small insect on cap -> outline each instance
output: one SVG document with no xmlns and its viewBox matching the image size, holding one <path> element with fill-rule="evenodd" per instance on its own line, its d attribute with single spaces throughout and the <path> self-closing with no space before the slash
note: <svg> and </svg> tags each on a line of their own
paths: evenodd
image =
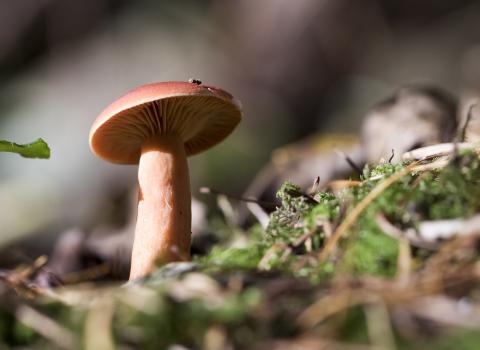
<svg viewBox="0 0 480 350">
<path fill-rule="evenodd" d="M 97 118 L 91 128 L 89 138 L 91 150 L 99 157 L 114 163 L 125 164 L 135 164 L 139 161 L 142 145 L 144 141 L 156 136 L 175 134 L 179 136 L 184 143 L 186 154 L 191 155 L 199 153 L 213 146 L 221 141 L 231 133 L 242 118 L 241 104 L 227 92 L 221 89 L 209 86 L 186 82 L 160 82 L 141 86 L 132 90 L 108 106 Z"/>
</svg>

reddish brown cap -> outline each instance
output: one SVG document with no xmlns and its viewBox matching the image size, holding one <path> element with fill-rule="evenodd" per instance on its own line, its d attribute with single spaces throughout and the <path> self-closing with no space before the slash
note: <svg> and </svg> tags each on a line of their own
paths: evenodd
<svg viewBox="0 0 480 350">
<path fill-rule="evenodd" d="M 167 134 L 176 134 L 180 136 L 184 143 L 187 155 L 197 154 L 213 146 L 221 141 L 232 132 L 241 119 L 242 115 L 240 104 L 227 92 L 218 88 L 186 82 L 163 82 L 140 86 L 132 90 L 108 106 L 97 118 L 91 127 L 89 139 L 92 151 L 99 157 L 114 163 L 127 164 L 134 164 L 138 163 L 143 142 L 147 139 L 156 136 Z"/>
</svg>

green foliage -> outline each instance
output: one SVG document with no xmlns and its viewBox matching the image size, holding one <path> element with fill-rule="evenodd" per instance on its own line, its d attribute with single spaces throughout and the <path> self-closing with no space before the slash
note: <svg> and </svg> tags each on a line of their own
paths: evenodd
<svg viewBox="0 0 480 350">
<path fill-rule="evenodd" d="M 408 174 L 382 192 L 368 207 L 356 225 L 354 230 L 351 234 L 345 254 L 345 263 L 354 273 L 365 273 L 384 276 L 393 276 L 396 271 L 396 262 L 398 254 L 398 242 L 381 231 L 376 224 L 376 216 L 380 213 L 387 217 L 389 221 L 400 228 L 415 227 L 420 221 L 464 217 L 472 215 L 480 210 L 480 161 L 476 153 L 468 152 L 455 159 L 443 169 L 419 174 Z M 370 170 L 367 166 L 364 172 L 364 180 L 361 185 L 353 190 L 354 203 L 359 203 L 382 180 L 401 170 L 404 166 L 400 164 L 381 164 Z"/>
<path fill-rule="evenodd" d="M 240 248 L 233 247 L 229 248 L 215 247 L 209 252 L 209 254 L 203 257 L 200 257 L 196 260 L 208 268 L 215 268 L 223 270 L 251 270 L 256 268 L 265 251 L 265 245 L 260 243 L 253 243 L 246 247 Z"/>
<path fill-rule="evenodd" d="M 343 264 L 355 274 L 368 274 L 378 276 L 394 277 L 396 270 L 396 263 L 398 255 L 398 243 L 395 239 L 384 234 L 373 225 L 369 227 L 364 227 L 357 232 L 350 242 L 351 246 L 348 247 L 343 258 Z"/>
<path fill-rule="evenodd" d="M 307 226 L 312 229 L 316 224 L 324 220 L 332 221 L 337 219 L 340 213 L 340 209 L 339 200 L 332 193 L 320 192 L 315 194 L 314 198 L 318 203 L 312 208 L 307 217 Z"/>
<path fill-rule="evenodd" d="M 342 314 L 338 316 L 338 320 L 336 320 L 341 338 L 346 342 L 368 343 L 368 328 L 366 322 L 365 313 L 362 307 L 352 307 Z"/>
<path fill-rule="evenodd" d="M 419 174 L 412 174 L 405 176 L 387 189 L 369 206 L 368 210 L 372 213 L 381 211 L 394 221 L 406 225 L 411 225 L 421 220 L 429 220 L 444 219 L 470 216 L 480 210 L 480 159 L 474 152 L 466 152 L 452 161 L 443 169 L 426 172 Z M 367 166 L 364 175 L 365 182 L 354 190 L 354 196 L 357 202 L 361 200 L 377 185 L 380 180 L 389 176 L 403 168 L 402 164 L 383 164 L 369 170 Z"/>
<path fill-rule="evenodd" d="M 248 288 L 237 294 L 232 295 L 222 300 L 220 296 L 216 302 L 213 295 L 210 302 L 197 298 L 181 301 L 177 301 L 163 292 L 158 292 L 156 307 L 146 312 L 139 312 L 123 303 L 120 295 L 116 324 L 115 337 L 122 343 L 135 342 L 136 348 L 149 349 L 165 349 L 172 345 L 177 344 L 193 348 L 201 348 L 207 331 L 216 325 L 221 325 L 232 337 L 245 326 L 250 313 L 261 303 L 261 294 L 256 288 Z M 131 339 L 123 330 L 128 328 L 138 329 L 135 339 Z M 243 340 L 248 346 L 248 338 Z"/>
<path fill-rule="evenodd" d="M 337 199 L 334 195 L 327 193 L 319 193 L 312 197 L 305 194 L 301 191 L 299 187 L 289 182 L 285 182 L 277 193 L 277 197 L 281 200 L 281 206 L 271 214 L 270 222 L 266 230 L 266 241 L 272 243 L 291 243 L 298 239 L 306 230 L 315 228 L 319 220 L 331 220 L 337 217 L 339 210 L 339 203 Z"/>
<path fill-rule="evenodd" d="M 13 334 L 14 333 L 15 340 L 20 344 L 30 344 L 38 340 L 39 340 L 39 335 L 36 333 L 30 328 L 22 323 L 18 322 L 14 324 Z"/>
<path fill-rule="evenodd" d="M 412 193 L 412 199 L 423 212 L 423 218 L 429 220 L 454 218 L 471 216 L 480 210 L 480 161 L 477 155 L 472 152 L 468 152 L 453 161 L 441 171 L 436 173 L 426 173 L 419 183 L 417 190 Z"/>
<path fill-rule="evenodd" d="M 0 140 L 0 152 L 7 152 L 16 153 L 23 157 L 28 158 L 33 158 L 48 159 L 50 156 L 50 149 L 47 143 L 42 139 L 40 138 L 35 141 L 31 143 L 27 144 L 19 144 L 4 140 Z"/>
<path fill-rule="evenodd" d="M 277 193 L 277 197 L 281 200 L 281 206 L 276 211 L 272 213 L 269 224 L 266 230 L 266 234 L 267 240 L 273 243 L 278 242 L 292 242 L 300 236 L 304 231 L 303 220 L 315 205 L 315 201 L 302 193 L 299 187 L 289 182 L 285 182 Z"/>
<path fill-rule="evenodd" d="M 393 224 L 400 228 L 415 227 L 421 220 L 429 220 L 467 217 L 480 210 L 480 162 L 476 153 L 466 152 L 453 161 L 444 169 L 406 175 L 387 188 L 370 204 L 356 223 L 345 245 L 341 265 L 356 274 L 370 274 L 380 276 L 394 276 L 396 272 L 396 262 L 398 255 L 398 244 L 397 240 L 383 233 L 376 224 L 376 216 L 381 213 Z M 321 248 L 323 240 L 323 231 L 317 224 L 327 220 L 331 222 L 338 218 L 340 209 L 339 200 L 331 193 L 318 193 L 313 198 L 302 193 L 299 187 L 287 182 L 282 186 L 277 195 L 282 201 L 282 205 L 272 214 L 270 223 L 266 230 L 265 244 L 283 243 L 291 244 L 309 229 L 318 231 L 313 237 L 315 250 Z M 364 199 L 380 182 L 404 168 L 404 164 L 391 164 L 387 163 L 365 168 L 361 185 L 347 191 L 346 196 L 351 199 L 351 205 L 347 212 Z M 325 270 L 320 266 L 310 266 L 294 272 L 296 276 L 318 276 L 318 272 Z M 278 267 L 278 252 L 270 262 L 272 268 Z M 294 261 L 296 257 L 291 257 L 288 262 Z"/>
<path fill-rule="evenodd" d="M 453 349 L 464 350 L 476 350 L 479 348 L 480 340 L 480 332 L 473 330 L 460 330 L 458 329 L 439 339 L 420 339 L 419 343 L 423 344 L 422 348 L 428 350 L 449 350 Z M 410 340 L 403 349 L 411 349 L 415 344 Z"/>
</svg>

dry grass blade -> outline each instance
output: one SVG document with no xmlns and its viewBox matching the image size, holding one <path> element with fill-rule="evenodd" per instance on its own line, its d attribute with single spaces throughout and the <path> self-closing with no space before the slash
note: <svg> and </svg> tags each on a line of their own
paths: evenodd
<svg viewBox="0 0 480 350">
<path fill-rule="evenodd" d="M 397 269 L 396 278 L 398 283 L 400 287 L 407 287 L 409 283 L 410 279 L 412 260 L 411 255 L 411 251 L 409 242 L 406 238 L 402 237 L 399 240 L 399 252 L 397 262 Z"/>
<path fill-rule="evenodd" d="M 349 279 L 342 281 L 337 281 L 337 286 L 332 286 L 328 293 L 306 308 L 297 319 L 297 323 L 304 328 L 312 328 L 332 316 L 357 305 L 363 305 L 368 306 L 372 304 L 384 303 L 387 307 L 399 305 L 403 307 L 427 297 L 432 297 L 444 294 L 461 296 L 466 295 L 477 285 L 480 278 L 480 269 L 475 257 L 475 243 L 472 239 L 478 237 L 459 237 L 458 239 L 448 243 L 431 259 L 424 269 L 411 276 L 403 283 L 399 283 L 398 279 L 390 280 L 368 277 Z M 464 259 L 457 262 L 455 266 L 451 266 L 452 259 Z"/>
<path fill-rule="evenodd" d="M 426 276 L 425 279 L 430 280 L 430 279 L 437 280 L 448 271 L 451 271 L 459 266 L 463 272 L 469 273 L 473 272 L 466 268 L 465 264 L 472 264 L 476 259 L 476 248 L 479 239 L 478 235 L 472 235 L 470 236 L 460 236 L 444 244 L 435 255 L 430 258 L 426 263 L 422 273 Z M 476 276 L 471 276 L 471 280 L 479 278 Z M 452 265 L 452 261 L 456 263 L 456 265 Z M 457 277 L 462 277 L 459 273 Z"/>
<path fill-rule="evenodd" d="M 257 203 L 251 202 L 247 202 L 246 205 L 249 210 L 254 217 L 255 217 L 262 227 L 264 229 L 266 229 L 268 225 L 270 218 L 269 216 L 261 206 Z"/>
<path fill-rule="evenodd" d="M 233 349 L 233 347 L 230 343 L 227 336 L 226 331 L 222 326 L 218 325 L 214 325 L 207 330 L 204 337 L 203 344 L 203 349 L 214 350 L 218 350 Z"/>
<path fill-rule="evenodd" d="M 384 191 L 390 186 L 405 176 L 412 172 L 420 172 L 432 170 L 444 165 L 445 162 L 441 161 L 442 162 L 434 162 L 426 164 L 418 164 L 418 162 L 412 163 L 396 173 L 395 173 L 378 184 L 347 216 L 337 228 L 330 239 L 327 242 L 324 248 L 320 253 L 319 257 L 319 261 L 322 262 L 326 261 L 336 246 L 338 242 L 348 231 L 355 223 L 363 212 L 370 204 L 374 200 Z"/>
<path fill-rule="evenodd" d="M 467 132 L 469 129 L 470 124 L 473 114 L 473 110 L 478 104 L 478 100 L 477 100 L 470 104 L 470 105 L 468 109 L 465 122 L 462 128 L 461 127 L 461 132 L 459 136 L 460 140 L 460 142 L 465 142 L 467 134 Z"/>
<path fill-rule="evenodd" d="M 426 320 L 430 320 L 439 324 L 470 329 L 477 329 L 480 322 L 479 306 L 466 300 L 458 300 L 442 295 L 431 296 L 412 301 L 404 310 L 407 310 L 416 316 Z"/>
<path fill-rule="evenodd" d="M 386 234 L 398 240 L 406 239 L 410 245 L 424 249 L 433 250 L 437 249 L 438 244 L 434 242 L 428 242 L 423 240 L 418 236 L 416 231 L 412 228 L 403 231 L 398 228 L 390 222 L 387 219 L 383 214 L 384 213 L 380 213 L 375 216 L 375 221 L 378 227 Z"/>
<path fill-rule="evenodd" d="M 395 281 L 388 281 L 372 278 L 366 278 L 357 280 L 353 283 L 361 285 L 354 288 L 347 285 L 333 289 L 325 296 L 321 298 L 306 308 L 298 317 L 296 321 L 298 325 L 304 328 L 310 328 L 314 327 L 328 318 L 334 315 L 344 311 L 354 306 L 376 303 L 380 300 L 387 305 L 407 302 L 420 296 L 431 294 L 430 290 L 426 291 L 420 288 L 417 288 L 411 284 L 406 288 L 399 288 Z M 345 282 L 354 282 L 348 280 Z"/>
<path fill-rule="evenodd" d="M 393 331 L 391 325 L 390 316 L 387 308 L 380 298 L 377 302 L 369 304 L 364 307 L 370 341 L 376 348 L 386 350 L 392 350 L 396 349 Z"/>
<path fill-rule="evenodd" d="M 271 259 L 275 258 L 278 254 L 282 253 L 282 257 L 286 259 L 285 253 L 286 254 L 290 254 L 291 250 L 292 249 L 285 244 L 274 244 L 267 250 L 259 262 L 257 266 L 257 269 L 265 271 L 270 269 L 269 266 Z"/>
<path fill-rule="evenodd" d="M 41 255 L 29 266 L 18 272 L 22 277 L 27 278 L 42 268 L 46 265 L 48 261 L 48 257 L 45 255 Z"/>
<path fill-rule="evenodd" d="M 362 303 L 362 301 L 359 297 L 360 294 L 352 294 L 352 290 L 348 289 L 334 293 L 331 293 L 317 301 L 305 309 L 298 317 L 296 321 L 298 325 L 304 328 L 311 328 L 313 327 L 327 318 L 340 312 L 352 306 L 357 305 Z"/>
<path fill-rule="evenodd" d="M 298 247 L 302 244 L 308 239 L 312 237 L 316 232 L 315 230 L 309 230 L 296 239 L 292 244 L 293 247 Z"/>
<path fill-rule="evenodd" d="M 352 210 L 338 227 L 326 244 L 324 248 L 320 253 L 319 260 L 322 262 L 326 261 L 339 241 L 353 225 L 359 217 L 372 201 L 378 197 L 381 193 L 394 183 L 411 172 L 417 165 L 415 162 L 400 171 L 392 175 L 378 184 L 356 207 Z"/>
<path fill-rule="evenodd" d="M 94 280 L 100 277 L 108 275 L 111 272 L 112 268 L 110 263 L 104 263 L 79 271 L 70 273 L 63 278 L 63 280 L 66 284 L 70 284 L 81 283 L 81 282 Z"/>
<path fill-rule="evenodd" d="M 334 181 L 330 181 L 327 185 L 327 188 L 331 189 L 334 193 L 336 193 L 348 188 L 350 188 L 358 186 L 361 184 L 361 181 L 355 180 L 332 180 Z"/>
<path fill-rule="evenodd" d="M 428 146 L 423 147 L 407 152 L 402 155 L 402 159 L 405 161 L 428 159 L 438 157 L 447 156 L 452 154 L 457 151 L 464 150 L 472 149 L 476 149 L 476 145 L 471 143 L 444 143 Z"/>
<path fill-rule="evenodd" d="M 467 219 L 452 219 L 429 221 L 424 221 L 419 224 L 418 230 L 418 234 L 425 242 L 436 242 L 444 239 L 448 239 L 457 236 L 468 236 L 478 234 L 480 225 L 480 215 L 476 215 Z"/>
<path fill-rule="evenodd" d="M 90 308 L 85 322 L 84 345 L 85 350 L 94 350 L 98 349 L 111 350 L 115 349 L 112 331 L 112 322 L 115 309 L 115 303 L 107 298 L 104 298 Z"/>
<path fill-rule="evenodd" d="M 40 288 L 34 284 L 30 282 L 30 277 L 36 273 L 45 266 L 48 260 L 46 256 L 43 255 L 38 258 L 30 265 L 21 265 L 12 270 L 0 270 L 0 280 L 4 282 L 8 286 L 14 290 L 25 298 L 32 299 L 40 294 L 44 293 L 44 290 Z"/>
<path fill-rule="evenodd" d="M 254 350 L 329 350 L 333 349 L 338 350 L 380 350 L 365 344 L 358 344 L 350 342 L 344 342 L 320 336 L 317 334 L 305 334 L 293 340 L 283 339 L 274 339 L 254 347 Z"/>
<path fill-rule="evenodd" d="M 18 320 L 34 330 L 35 331 L 42 336 L 46 338 L 54 344 L 63 349 L 67 349 L 67 350 L 75 348 L 75 339 L 73 334 L 66 328 L 57 323 L 57 322 L 27 305 L 21 304 L 16 309 L 14 315 Z"/>
</svg>

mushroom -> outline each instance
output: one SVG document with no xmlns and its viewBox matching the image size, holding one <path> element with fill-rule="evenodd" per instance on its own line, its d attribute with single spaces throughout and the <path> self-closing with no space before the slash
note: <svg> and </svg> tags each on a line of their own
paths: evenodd
<svg viewBox="0 0 480 350">
<path fill-rule="evenodd" d="M 137 87 L 112 103 L 97 117 L 90 130 L 89 141 L 92 152 L 102 159 L 119 164 L 139 164 L 138 172 L 139 194 L 137 220 L 131 261 L 130 280 L 145 276 L 153 270 L 156 265 L 174 261 L 190 259 L 191 230 L 191 199 L 187 157 L 201 152 L 217 144 L 229 135 L 240 121 L 242 116 L 240 104 L 228 93 L 221 89 L 190 82 L 161 82 Z"/>
</svg>

